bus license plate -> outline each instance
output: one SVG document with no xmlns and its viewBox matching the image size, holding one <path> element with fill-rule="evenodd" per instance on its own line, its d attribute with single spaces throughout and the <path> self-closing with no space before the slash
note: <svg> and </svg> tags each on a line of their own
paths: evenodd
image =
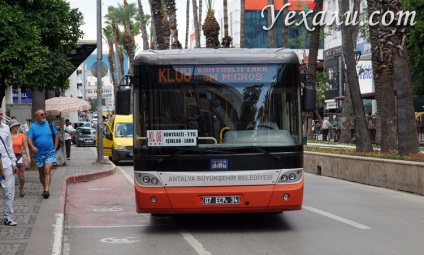
<svg viewBox="0 0 424 255">
<path fill-rule="evenodd" d="M 239 196 L 206 196 L 204 197 L 203 198 L 203 204 L 206 205 L 225 204 L 238 204 L 240 203 L 240 199 Z"/>
</svg>

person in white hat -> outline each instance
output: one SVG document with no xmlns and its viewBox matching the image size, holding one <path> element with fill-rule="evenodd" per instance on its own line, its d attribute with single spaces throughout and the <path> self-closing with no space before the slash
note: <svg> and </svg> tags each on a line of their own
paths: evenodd
<svg viewBox="0 0 424 255">
<path fill-rule="evenodd" d="M 12 140 L 13 150 L 17 159 L 17 163 L 16 164 L 18 169 L 19 185 L 19 191 L 20 197 L 24 197 L 25 195 L 24 189 L 25 177 L 24 173 L 25 169 L 23 162 L 25 159 L 30 164 L 31 160 L 29 153 L 29 149 L 26 137 L 23 133 L 19 132 L 19 129 L 21 125 L 16 119 L 11 119 L 8 124 L 10 129 Z M 24 148 L 26 154 L 27 154 L 25 158 L 23 157 L 23 153 L 22 148 Z"/>
</svg>

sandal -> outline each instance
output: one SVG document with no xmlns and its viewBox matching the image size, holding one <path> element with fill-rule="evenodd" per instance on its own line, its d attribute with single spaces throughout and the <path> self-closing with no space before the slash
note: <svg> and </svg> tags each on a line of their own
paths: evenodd
<svg viewBox="0 0 424 255">
<path fill-rule="evenodd" d="M 43 196 L 45 199 L 49 198 L 50 195 L 48 191 L 44 191 L 43 194 Z"/>
<path fill-rule="evenodd" d="M 23 191 L 21 194 L 20 192 L 20 197 L 24 197 L 25 195 L 25 193 Z"/>
</svg>

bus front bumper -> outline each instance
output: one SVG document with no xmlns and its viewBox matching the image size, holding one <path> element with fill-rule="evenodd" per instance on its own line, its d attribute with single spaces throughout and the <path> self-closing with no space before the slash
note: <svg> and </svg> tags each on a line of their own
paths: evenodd
<svg viewBox="0 0 424 255">
<path fill-rule="evenodd" d="M 171 214 L 211 213 L 274 212 L 278 212 L 302 209 L 304 183 L 303 178 L 301 182 L 293 184 L 263 185 L 257 186 L 233 186 L 211 187 L 174 187 L 170 188 L 160 187 L 141 187 L 135 183 L 135 189 L 136 209 L 138 213 Z M 239 198 L 235 204 L 205 204 L 205 198 L 209 197 L 235 197 Z"/>
</svg>

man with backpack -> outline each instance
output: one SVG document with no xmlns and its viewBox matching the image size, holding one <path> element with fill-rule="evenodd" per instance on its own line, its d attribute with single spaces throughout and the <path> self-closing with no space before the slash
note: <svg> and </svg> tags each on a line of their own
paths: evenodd
<svg viewBox="0 0 424 255">
<path fill-rule="evenodd" d="M 50 123 L 46 119 L 46 113 L 42 110 L 38 110 L 35 114 L 35 121 L 30 126 L 28 134 L 28 142 L 29 146 L 33 153 L 36 160 L 36 165 L 39 171 L 40 179 L 44 189 L 42 194 L 45 199 L 49 198 L 50 195 L 49 190 L 51 179 L 51 170 L 54 162 L 56 162 L 56 149 L 59 145 L 59 134 L 57 129 L 55 125 Z"/>
</svg>

